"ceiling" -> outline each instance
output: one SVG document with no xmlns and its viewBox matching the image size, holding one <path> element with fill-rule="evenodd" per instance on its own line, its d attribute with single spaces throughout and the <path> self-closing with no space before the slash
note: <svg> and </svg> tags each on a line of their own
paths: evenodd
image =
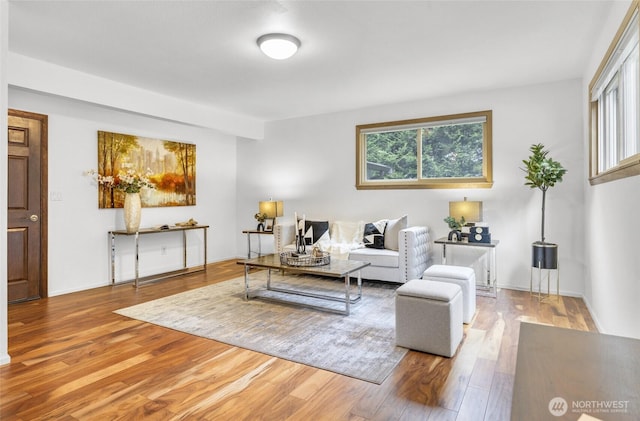
<svg viewBox="0 0 640 421">
<path fill-rule="evenodd" d="M 125 1 L 37 1 L 9 0 L 9 51 L 138 87 L 261 120 L 276 120 L 502 87 L 519 86 L 581 77 L 601 21 L 608 15 L 613 1 L 593 0 L 539 1 L 320 1 Z M 298 53 L 288 61 L 272 60 L 261 53 L 255 42 L 260 35 L 270 32 L 286 32 L 298 37 L 302 44 Z"/>
</svg>

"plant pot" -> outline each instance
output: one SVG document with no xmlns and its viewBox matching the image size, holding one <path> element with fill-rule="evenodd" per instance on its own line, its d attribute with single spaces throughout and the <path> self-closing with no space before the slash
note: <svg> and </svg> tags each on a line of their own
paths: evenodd
<svg viewBox="0 0 640 421">
<path fill-rule="evenodd" d="M 124 216 L 125 226 L 127 233 L 135 233 L 139 230 L 141 215 L 141 201 L 139 193 L 126 193 L 125 196 L 123 211 L 124 209 Z"/>
<path fill-rule="evenodd" d="M 532 244 L 532 266 L 541 269 L 558 269 L 558 244 L 538 241 Z"/>
</svg>

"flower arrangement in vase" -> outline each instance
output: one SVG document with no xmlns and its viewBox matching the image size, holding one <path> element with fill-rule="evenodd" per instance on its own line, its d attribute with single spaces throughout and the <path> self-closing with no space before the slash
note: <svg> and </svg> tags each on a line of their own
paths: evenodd
<svg viewBox="0 0 640 421">
<path fill-rule="evenodd" d="M 144 188 L 154 189 L 155 185 L 150 181 L 149 177 L 151 173 L 149 169 L 146 174 L 140 174 L 131 169 L 124 173 L 120 173 L 115 176 L 110 175 L 106 176 L 99 173 L 95 170 L 90 170 L 86 172 L 86 175 L 93 176 L 99 184 L 109 189 L 113 189 L 122 191 L 126 193 L 139 193 Z"/>
<path fill-rule="evenodd" d="M 143 175 L 129 169 L 124 173 L 113 176 L 105 176 L 94 170 L 87 171 L 86 175 L 93 176 L 99 185 L 107 189 L 122 191 L 125 195 L 123 208 L 126 231 L 129 233 L 134 233 L 138 231 L 140 225 L 141 211 L 141 205 L 140 192 L 143 188 L 154 189 L 155 185 L 149 180 L 150 171 Z"/>
</svg>

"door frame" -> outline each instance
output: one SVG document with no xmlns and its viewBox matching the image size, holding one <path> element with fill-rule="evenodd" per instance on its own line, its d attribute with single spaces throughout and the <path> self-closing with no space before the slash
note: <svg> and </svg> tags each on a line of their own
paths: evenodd
<svg viewBox="0 0 640 421">
<path fill-rule="evenodd" d="M 40 174 L 40 208 L 41 212 L 40 217 L 40 264 L 39 273 L 40 277 L 39 281 L 40 297 L 44 298 L 48 297 L 48 116 L 46 115 L 8 108 L 8 115 L 18 117 L 26 118 L 40 121 L 41 127 L 40 160 L 39 164 L 41 169 Z"/>
</svg>

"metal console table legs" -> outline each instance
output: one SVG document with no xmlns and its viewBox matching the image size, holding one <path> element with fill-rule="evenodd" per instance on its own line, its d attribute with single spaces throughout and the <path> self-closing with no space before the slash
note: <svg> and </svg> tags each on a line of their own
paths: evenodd
<svg viewBox="0 0 640 421">
<path fill-rule="evenodd" d="M 146 228 L 134 233 L 129 233 L 124 230 L 117 230 L 109 231 L 111 266 L 111 285 L 133 282 L 134 287 L 138 288 L 141 282 L 146 282 L 164 279 L 189 272 L 206 271 L 207 257 L 207 239 L 208 225 L 194 225 L 192 226 L 172 226 L 166 229 Z M 141 235 L 175 232 L 176 231 L 182 232 L 183 254 L 183 268 L 174 271 L 164 272 L 140 278 L 139 273 L 139 240 Z M 116 236 L 133 236 L 135 243 L 135 275 L 133 279 L 116 283 L 115 276 L 116 269 L 115 264 L 116 252 Z M 203 259 L 203 265 L 195 267 L 188 267 L 187 260 L 187 237 L 186 233 L 190 230 L 203 230 L 204 234 Z"/>
</svg>

